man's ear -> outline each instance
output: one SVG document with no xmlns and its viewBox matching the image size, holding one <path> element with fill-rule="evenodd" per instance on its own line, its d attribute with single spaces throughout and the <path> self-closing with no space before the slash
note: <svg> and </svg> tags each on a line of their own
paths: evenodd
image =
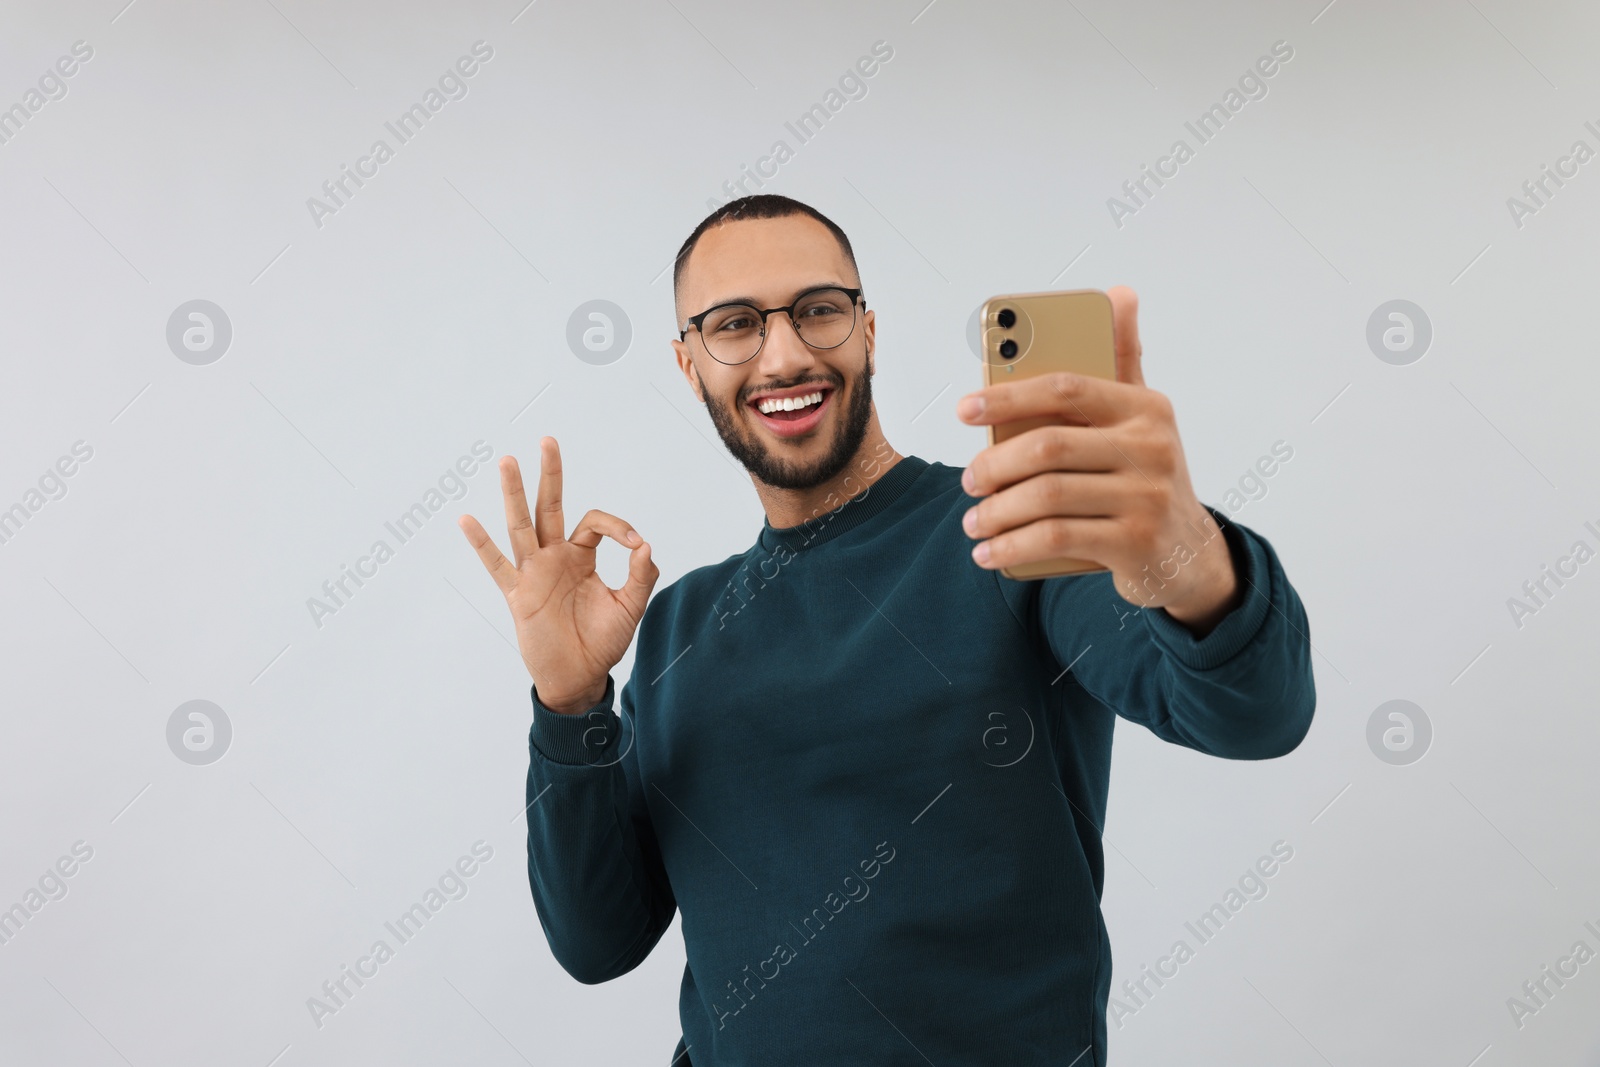
<svg viewBox="0 0 1600 1067">
<path fill-rule="evenodd" d="M 864 329 L 866 345 L 866 352 L 867 372 L 869 377 L 875 375 L 875 365 L 873 360 L 875 329 L 875 313 L 870 309 L 866 314 L 864 322 Z"/>
<path fill-rule="evenodd" d="M 692 359 L 689 354 L 687 344 L 675 340 L 672 344 L 681 373 L 683 373 L 698 401 L 704 404 L 706 400 L 704 389 Z"/>
</svg>

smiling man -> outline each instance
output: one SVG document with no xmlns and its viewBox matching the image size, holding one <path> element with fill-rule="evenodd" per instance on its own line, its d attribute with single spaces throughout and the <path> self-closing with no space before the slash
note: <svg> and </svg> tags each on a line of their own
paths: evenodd
<svg viewBox="0 0 1600 1067">
<path fill-rule="evenodd" d="M 1308 732 L 1315 704 L 1306 613 L 1269 542 L 1194 497 L 1170 403 L 1143 383 L 1133 292 L 1113 288 L 1118 381 L 1058 375 L 986 388 L 963 399 L 957 413 L 972 426 L 1049 414 L 1056 422 L 982 451 L 966 469 L 896 453 L 884 437 L 871 397 L 876 327 L 846 235 L 811 207 L 766 194 L 720 207 L 685 242 L 676 266 L 677 364 L 728 448 L 749 471 L 767 518 L 748 551 L 691 571 L 651 598 L 659 573 L 646 542 L 620 517 L 592 510 L 565 534 L 559 448 L 544 437 L 536 504 L 531 515 L 515 459 L 500 461 L 512 561 L 469 515 L 460 525 L 509 603 L 533 686 L 527 797 L 529 879 L 541 924 L 557 962 L 581 983 L 605 982 L 637 967 L 681 911 L 686 956 L 674 1066 L 730 1064 L 1105 1064 L 1111 951 L 1101 913 L 1104 821 L 1114 720 L 1120 716 L 1173 743 L 1228 759 L 1268 759 L 1292 752 Z M 1098 561 L 1107 571 L 1036 581 L 1011 581 L 998 568 L 1065 555 Z M 627 582 L 610 590 L 593 569 L 602 536 L 631 549 Z M 619 700 L 612 672 L 637 632 L 636 660 Z"/>
</svg>

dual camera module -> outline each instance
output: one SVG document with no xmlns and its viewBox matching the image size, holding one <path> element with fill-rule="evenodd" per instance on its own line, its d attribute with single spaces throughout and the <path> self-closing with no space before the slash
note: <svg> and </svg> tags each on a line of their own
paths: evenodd
<svg viewBox="0 0 1600 1067">
<path fill-rule="evenodd" d="M 1017 319 L 1015 311 L 1009 308 L 1001 308 L 996 315 L 996 323 L 1002 330 L 1010 330 L 1015 326 Z M 1008 338 L 999 343 L 998 350 L 1001 357 L 1008 360 L 1016 358 L 1020 348 L 1014 339 Z"/>
<path fill-rule="evenodd" d="M 986 302 L 973 312 L 969 322 L 969 341 L 974 355 L 988 365 L 1013 370 L 1029 355 L 1035 336 L 1036 325 L 1030 317 L 1030 307 L 1026 296 L 999 296 Z"/>
</svg>

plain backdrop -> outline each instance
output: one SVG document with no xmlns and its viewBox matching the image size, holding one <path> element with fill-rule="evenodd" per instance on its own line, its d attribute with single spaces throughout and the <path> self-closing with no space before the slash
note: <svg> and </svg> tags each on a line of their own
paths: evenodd
<svg viewBox="0 0 1600 1067">
<path fill-rule="evenodd" d="M 0 118 L 0 510 L 17 508 L 0 549 L 0 904 L 28 914 L 0 949 L 0 1060 L 7 1064 L 663 1063 L 671 1057 L 684 952 L 676 924 L 641 968 L 605 986 L 580 986 L 551 959 L 527 886 L 523 807 L 530 689 L 502 599 L 454 523 L 471 512 L 505 545 L 495 458 L 535 463 L 541 434 L 563 446 L 569 520 L 600 506 L 642 530 L 667 581 L 752 544 L 763 512 L 672 362 L 671 257 L 730 181 L 765 168 L 764 188 L 811 202 L 851 234 L 878 329 L 877 410 L 899 451 L 962 466 L 985 442 L 953 409 L 980 379 L 965 333 L 974 308 L 993 293 L 1130 284 L 1139 292 L 1147 382 L 1173 399 L 1197 493 L 1215 506 L 1243 484 L 1234 517 L 1272 542 L 1308 609 L 1319 702 L 1309 737 L 1286 759 L 1241 764 L 1204 757 L 1119 723 L 1108 817 L 1105 910 L 1115 954 L 1114 1064 L 1600 1064 L 1600 962 L 1560 963 L 1600 928 L 1595 642 L 1600 566 L 1571 552 L 1600 547 L 1594 418 L 1596 225 L 1600 217 L 1600 15 L 1586 3 L 1494 0 L 972 4 L 961 0 L 763 5 L 691 0 L 417 3 L 154 0 L 6 4 L 0 17 Z M 1122 993 L 1279 841 L 1294 856 L 1152 996 Z M 1368 321 L 1394 299 L 1421 309 L 1432 335 L 1422 358 L 1380 359 Z M 407 943 L 385 930 L 477 844 L 493 854 Z M 1374 712 L 1396 699 L 1420 708 L 1431 734 L 1397 756 L 1368 737 Z M 220 760 L 189 763 L 181 738 L 193 700 L 220 708 L 232 732 Z M 479 43 L 490 52 L 404 143 L 387 129 Z M 1292 51 L 1204 144 L 1188 129 L 1278 45 Z M 382 937 L 397 951 L 330 1016 L 306 1005 Z M 394 551 L 332 612 L 308 604 L 381 540 Z M 228 348 L 190 353 L 180 342 L 197 299 L 227 318 Z M 1569 576 L 1533 602 L 1522 588 L 1566 557 Z M 1536 1002 L 1522 989 L 1548 966 L 1570 974 Z M 370 175 L 332 203 L 322 186 L 359 165 Z M 788 126 L 817 104 L 827 120 L 803 142 Z M 386 526 L 420 503 L 420 525 L 403 543 Z M 608 544 L 600 569 L 620 581 L 625 555 Z M 1171 176 L 1127 197 L 1146 165 Z M 877 42 L 893 56 L 850 79 Z M 1276 445 L 1293 456 L 1253 479 Z M 393 157 L 361 164 L 381 137 Z"/>
</svg>

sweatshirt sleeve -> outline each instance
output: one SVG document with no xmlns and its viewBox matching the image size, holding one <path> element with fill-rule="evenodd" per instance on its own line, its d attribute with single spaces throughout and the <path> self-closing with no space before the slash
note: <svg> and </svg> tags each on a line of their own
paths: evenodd
<svg viewBox="0 0 1600 1067">
<path fill-rule="evenodd" d="M 569 974 L 584 984 L 601 983 L 629 972 L 645 959 L 673 920 L 677 907 L 649 817 L 638 773 L 632 681 L 623 688 L 620 716 L 613 708 L 615 681 L 609 676 L 602 701 L 581 714 L 561 715 L 542 705 L 534 686 L 527 789 L 528 875 L 537 912 L 554 957 Z"/>
<path fill-rule="evenodd" d="M 1124 718 L 1145 726 L 1164 740 L 1228 759 L 1268 759 L 1293 751 L 1309 731 L 1315 705 L 1308 621 L 1302 604 L 1269 541 L 1207 505 L 1226 540 L 1243 592 L 1241 601 L 1202 638 L 1159 608 L 1141 608 L 1119 596 L 1108 573 L 1047 579 L 1039 583 L 1035 620 L 1061 669 L 1068 668 L 1087 691 Z"/>
</svg>

